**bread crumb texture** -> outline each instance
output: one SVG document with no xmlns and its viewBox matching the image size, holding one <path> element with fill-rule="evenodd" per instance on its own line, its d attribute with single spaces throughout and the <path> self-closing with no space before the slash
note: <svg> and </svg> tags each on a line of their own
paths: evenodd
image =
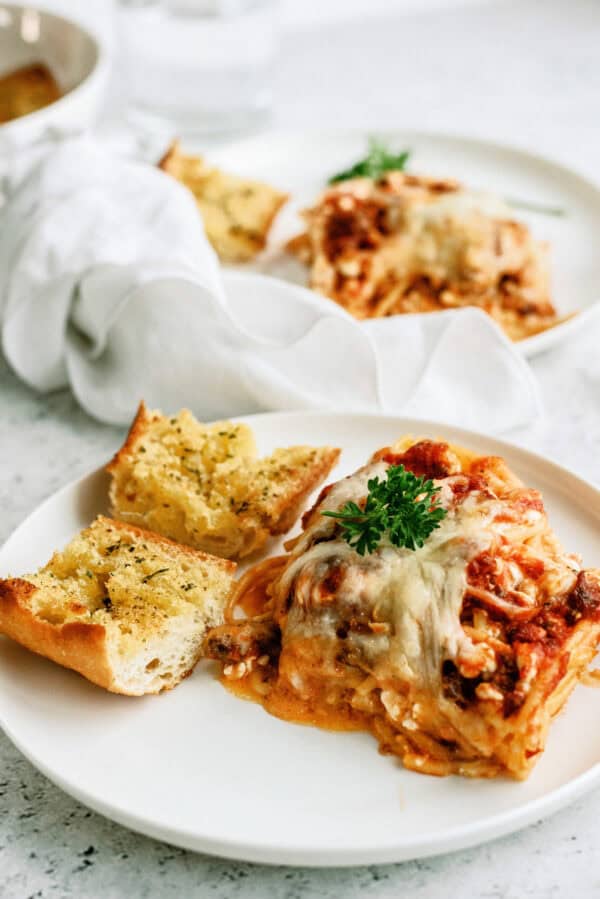
<svg viewBox="0 0 600 899">
<path fill-rule="evenodd" d="M 112 691 L 135 694 L 159 691 L 173 686 L 193 668 L 201 654 L 205 629 L 221 622 L 232 584 L 235 564 L 179 546 L 155 534 L 100 516 L 93 524 L 75 537 L 62 551 L 57 551 L 42 569 L 21 579 L 0 581 L 0 630 L 28 647 L 84 674 Z"/>
<path fill-rule="evenodd" d="M 193 194 L 202 217 L 207 237 L 223 261 L 232 262 L 243 262 L 251 260 L 265 247 L 269 231 L 277 212 L 287 199 L 287 195 L 262 182 L 239 177 L 209 166 L 202 158 L 184 154 L 175 141 L 158 166 L 185 185 Z"/>
<path fill-rule="evenodd" d="M 169 418 L 156 411 L 150 411 L 142 404 L 125 443 L 108 467 L 113 477 L 110 495 L 115 517 L 141 525 L 179 542 L 228 558 L 244 557 L 261 548 L 270 535 L 285 533 L 295 522 L 308 495 L 327 475 L 339 458 L 339 450 L 329 447 L 298 446 L 276 450 L 268 457 L 259 459 L 252 430 L 245 424 L 224 421 L 209 425 L 200 424 L 188 410 Z"/>
</svg>

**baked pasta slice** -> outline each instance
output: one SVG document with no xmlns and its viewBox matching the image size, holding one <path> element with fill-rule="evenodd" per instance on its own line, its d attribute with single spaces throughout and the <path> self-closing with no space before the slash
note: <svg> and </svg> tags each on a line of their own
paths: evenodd
<svg viewBox="0 0 600 899">
<path fill-rule="evenodd" d="M 306 231 L 289 242 L 287 249 L 310 267 L 310 286 L 339 303 L 359 319 L 410 313 L 421 313 L 474 305 L 491 315 L 512 339 L 522 339 L 559 322 L 550 295 L 546 245 L 534 239 L 526 225 L 514 220 L 510 209 L 500 199 L 468 191 L 458 182 L 393 171 L 377 179 L 361 177 L 330 186 L 305 214 Z"/>
<path fill-rule="evenodd" d="M 327 476 L 339 458 L 339 450 L 331 447 L 299 446 L 277 449 L 270 456 L 259 458 L 251 428 L 245 424 L 223 421 L 208 425 L 198 422 L 187 409 L 171 417 L 150 410 L 142 403 L 123 446 L 106 468 L 112 476 L 110 495 L 114 517 L 152 530 L 176 541 L 227 558 L 245 557 L 263 547 L 270 536 L 284 534 L 293 526 L 310 494 Z"/>
<path fill-rule="evenodd" d="M 376 453 L 365 468 L 325 489 L 313 509 L 305 516 L 303 533 L 288 545 L 288 555 L 267 560 L 249 571 L 240 582 L 223 625 L 208 632 L 207 655 L 221 661 L 223 683 L 242 695 L 258 700 L 272 715 L 326 727 L 370 730 L 384 752 L 398 756 L 406 767 L 421 773 L 525 778 L 544 749 L 549 725 L 588 668 L 600 638 L 600 571 L 582 569 L 578 557 L 564 552 L 549 525 L 540 493 L 523 485 L 500 458 L 479 456 L 440 441 L 406 439 Z M 386 497 L 397 516 L 387 532 L 376 523 L 382 507 L 375 500 L 398 473 L 418 488 L 411 507 L 396 495 Z M 370 517 L 374 529 L 361 545 L 349 538 L 348 519 L 338 518 L 345 509 L 354 523 Z M 414 533 L 413 513 L 430 519 L 431 528 L 412 544 L 401 536 Z"/>
<path fill-rule="evenodd" d="M 116 693 L 139 695 L 170 689 L 191 672 L 202 653 L 204 636 L 208 627 L 219 624 L 233 584 L 235 564 L 175 544 L 155 534 L 100 516 L 37 572 L 0 581 L 0 631 L 31 650 L 81 674 L 94 683 Z"/>
</svg>

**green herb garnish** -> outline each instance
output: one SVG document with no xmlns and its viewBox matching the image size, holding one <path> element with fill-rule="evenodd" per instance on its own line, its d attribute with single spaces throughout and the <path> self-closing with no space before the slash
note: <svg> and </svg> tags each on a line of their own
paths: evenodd
<svg viewBox="0 0 600 899">
<path fill-rule="evenodd" d="M 149 574 L 142 578 L 142 583 L 146 584 L 153 578 L 158 575 L 169 571 L 169 568 L 161 568 Z"/>
<path fill-rule="evenodd" d="M 388 470 L 386 480 L 381 481 L 376 477 L 368 481 L 368 495 L 363 509 L 355 502 L 347 502 L 339 512 L 325 511 L 320 514 L 339 520 L 344 538 L 360 555 L 374 552 L 385 532 L 390 541 L 394 546 L 407 548 L 411 550 L 421 547 L 447 514 L 446 510 L 438 505 L 440 488 L 435 486 L 433 481 L 416 476 L 402 465 L 392 465 Z"/>
<path fill-rule="evenodd" d="M 368 177 L 379 180 L 386 171 L 403 171 L 410 156 L 410 151 L 406 150 L 396 154 L 389 151 L 385 144 L 372 137 L 369 141 L 369 151 L 366 157 L 354 164 L 351 168 L 336 174 L 329 178 L 328 183 L 332 184 L 358 177 Z"/>
</svg>

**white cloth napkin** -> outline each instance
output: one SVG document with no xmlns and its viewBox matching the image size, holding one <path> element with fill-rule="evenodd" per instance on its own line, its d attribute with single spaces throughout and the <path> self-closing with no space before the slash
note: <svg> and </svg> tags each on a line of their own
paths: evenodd
<svg viewBox="0 0 600 899">
<path fill-rule="evenodd" d="M 66 139 L 16 160 L 4 180 L 4 202 L 0 209 L 0 316 L 3 350 L 10 365 L 27 384 L 42 392 L 69 385 L 85 410 L 102 421 L 125 425 L 132 417 L 140 398 L 169 412 L 185 405 L 203 420 L 258 411 L 303 408 L 401 413 L 492 431 L 502 431 L 528 423 L 540 409 L 536 385 L 527 363 L 487 317 L 476 309 L 425 316 L 402 316 L 360 324 L 334 304 L 305 289 L 252 273 L 222 273 L 205 236 L 194 200 L 185 188 L 152 166 L 118 156 L 106 146 L 84 137 Z"/>
</svg>

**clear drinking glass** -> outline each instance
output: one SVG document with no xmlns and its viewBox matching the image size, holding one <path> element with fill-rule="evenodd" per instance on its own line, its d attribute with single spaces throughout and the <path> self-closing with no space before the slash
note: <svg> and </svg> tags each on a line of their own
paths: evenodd
<svg viewBox="0 0 600 899">
<path fill-rule="evenodd" d="M 217 134 L 251 128 L 265 119 L 271 104 L 272 72 L 276 49 L 278 0 L 119 0 L 118 13 L 122 66 L 129 103 L 131 118 L 152 129 L 169 130 L 182 134 Z"/>
</svg>

